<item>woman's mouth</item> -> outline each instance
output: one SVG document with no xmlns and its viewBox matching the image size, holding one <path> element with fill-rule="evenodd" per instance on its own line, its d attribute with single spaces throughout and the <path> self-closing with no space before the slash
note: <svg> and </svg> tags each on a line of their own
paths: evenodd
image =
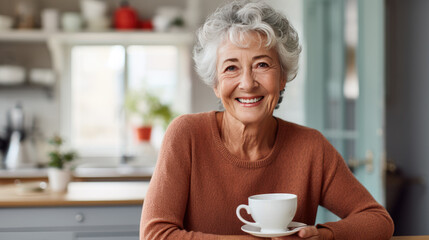
<svg viewBox="0 0 429 240">
<path fill-rule="evenodd" d="M 237 101 L 241 103 L 248 104 L 256 103 L 260 101 L 264 98 L 262 95 L 261 97 L 249 98 L 236 98 Z"/>
</svg>

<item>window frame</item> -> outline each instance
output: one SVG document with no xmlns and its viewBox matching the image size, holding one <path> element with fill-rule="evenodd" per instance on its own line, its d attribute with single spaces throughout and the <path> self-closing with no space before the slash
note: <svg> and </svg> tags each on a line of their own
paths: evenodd
<svg viewBox="0 0 429 240">
<path fill-rule="evenodd" d="M 59 108 L 60 130 L 60 135 L 66 139 L 66 147 L 77 150 L 80 154 L 81 160 L 87 162 L 121 162 L 122 154 L 116 156 L 113 152 L 105 155 L 98 154 L 101 152 L 92 152 L 85 149 L 76 149 L 72 141 L 72 122 L 72 118 L 71 71 L 71 60 L 73 47 L 78 46 L 109 46 L 118 45 L 124 47 L 125 51 L 124 80 L 124 90 L 127 89 L 128 81 L 128 56 L 127 49 L 131 46 L 173 46 L 177 47 L 178 53 L 178 57 L 177 61 L 178 65 L 178 84 L 179 88 L 178 92 L 183 104 L 179 106 L 172 106 L 178 113 L 191 113 L 191 92 L 192 52 L 193 38 L 191 33 L 148 33 L 144 32 L 139 34 L 133 33 L 129 39 L 125 36 L 130 34 L 119 35 L 122 33 L 112 33 L 110 39 L 107 35 L 99 38 L 104 40 L 98 40 L 92 36 L 80 35 L 67 38 L 57 39 L 51 42 L 51 48 L 57 49 L 57 60 L 60 60 L 56 69 L 60 68 L 62 74 L 59 88 L 60 96 Z M 127 144 L 127 129 L 122 126 L 124 135 L 122 138 L 121 145 Z M 123 120 L 125 123 L 125 115 Z M 124 148 L 127 146 L 119 146 Z"/>
</svg>

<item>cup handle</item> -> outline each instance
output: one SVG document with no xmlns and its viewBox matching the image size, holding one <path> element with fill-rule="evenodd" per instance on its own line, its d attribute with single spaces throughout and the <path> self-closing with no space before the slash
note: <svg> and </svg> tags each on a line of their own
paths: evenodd
<svg viewBox="0 0 429 240">
<path fill-rule="evenodd" d="M 239 205 L 236 210 L 236 214 L 240 221 L 241 221 L 246 224 L 251 226 L 260 227 L 256 222 L 250 222 L 246 220 L 243 218 L 242 217 L 240 213 L 240 210 L 244 208 L 247 212 L 249 214 L 251 214 L 249 206 L 247 205 L 241 204 L 243 205 Z"/>
</svg>

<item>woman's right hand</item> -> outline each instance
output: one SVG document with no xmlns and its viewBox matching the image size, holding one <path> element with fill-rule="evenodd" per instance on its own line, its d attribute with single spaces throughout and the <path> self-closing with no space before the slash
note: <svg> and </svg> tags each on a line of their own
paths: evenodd
<svg viewBox="0 0 429 240">
<path fill-rule="evenodd" d="M 314 226 L 309 226 L 299 230 L 297 234 L 291 236 L 283 237 L 272 238 L 272 240 L 296 240 L 300 239 L 313 240 L 329 240 L 333 239 L 333 235 L 331 231 L 327 229 L 323 228 L 319 229 Z"/>
</svg>

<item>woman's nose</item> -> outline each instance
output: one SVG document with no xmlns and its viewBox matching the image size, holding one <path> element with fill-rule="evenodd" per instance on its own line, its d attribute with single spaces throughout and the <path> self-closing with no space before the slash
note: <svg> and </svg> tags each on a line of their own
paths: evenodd
<svg viewBox="0 0 429 240">
<path fill-rule="evenodd" d="M 257 86 L 257 82 L 253 73 L 249 70 L 245 70 L 243 73 L 242 77 L 241 75 L 240 83 L 239 87 L 244 90 L 249 91 L 247 90 L 251 90 Z"/>
</svg>

